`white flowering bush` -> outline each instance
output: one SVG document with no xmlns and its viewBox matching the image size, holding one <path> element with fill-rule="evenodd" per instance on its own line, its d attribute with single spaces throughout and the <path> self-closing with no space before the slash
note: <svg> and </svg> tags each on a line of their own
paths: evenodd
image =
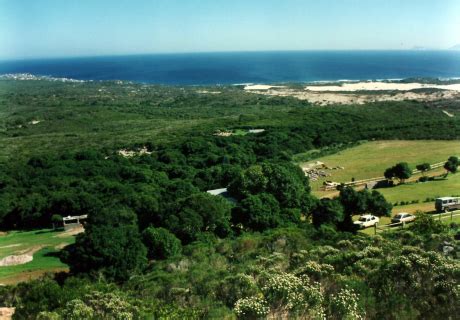
<svg viewBox="0 0 460 320">
<path fill-rule="evenodd" d="M 238 299 L 254 295 L 258 292 L 258 288 L 255 280 L 252 276 L 245 274 L 241 273 L 227 277 L 222 280 L 216 295 L 230 307 L 234 306 L 234 305 Z"/>
<path fill-rule="evenodd" d="M 71 320 L 90 319 L 94 318 L 94 311 L 91 307 L 86 305 L 82 300 L 78 299 L 76 299 L 69 301 L 66 305 L 63 312 L 62 312 L 64 320 Z"/>
<path fill-rule="evenodd" d="M 324 300 L 319 283 L 312 283 L 306 275 L 297 276 L 291 273 L 281 272 L 274 269 L 262 270 L 258 279 L 260 294 L 238 300 L 235 305 L 234 310 L 239 319 L 256 319 L 268 316 L 276 318 L 285 317 L 315 319 L 325 319 L 326 315 L 324 308 Z"/>
<path fill-rule="evenodd" d="M 237 315 L 240 319 L 261 319 L 266 317 L 270 310 L 266 302 L 263 298 L 257 297 L 249 297 L 247 298 L 243 298 L 238 300 L 235 305 L 234 310 Z"/>
<path fill-rule="evenodd" d="M 136 307 L 133 306 L 119 295 L 112 292 L 110 293 L 93 292 L 92 294 L 86 296 L 87 303 L 94 311 L 95 317 L 99 319 L 127 320 L 134 319 L 138 311 Z"/>
<path fill-rule="evenodd" d="M 260 280 L 260 289 L 263 295 L 264 299 L 254 298 L 240 299 L 235 307 L 237 314 L 241 317 L 241 310 L 245 310 L 245 315 L 249 314 L 254 314 L 254 311 L 248 312 L 256 308 L 260 312 L 268 312 L 274 316 L 288 315 L 293 317 L 302 316 L 307 316 L 311 318 L 323 319 L 324 312 L 323 305 L 323 296 L 319 284 L 315 283 L 311 284 L 308 277 L 304 276 L 297 276 L 291 273 L 277 272 L 274 270 L 268 270 L 262 273 Z M 246 309 L 241 309 L 243 305 Z"/>
<path fill-rule="evenodd" d="M 357 320 L 364 319 L 364 314 L 359 308 L 359 303 L 358 305 L 359 298 L 357 294 L 351 289 L 343 288 L 336 294 L 331 296 L 330 303 L 330 317 L 334 319 L 349 320 Z"/>
<path fill-rule="evenodd" d="M 309 277 L 318 281 L 323 277 L 334 273 L 334 267 L 328 264 L 322 264 L 315 261 L 306 261 L 301 267 L 297 269 L 296 274 L 305 275 L 309 276 Z"/>
<path fill-rule="evenodd" d="M 402 251 L 404 255 L 387 259 L 384 263 L 369 276 L 368 284 L 374 290 L 377 304 L 378 316 L 382 316 L 390 314 L 394 317 L 403 312 L 432 319 L 446 319 L 453 314 L 460 314 L 459 298 L 457 287 L 460 274 L 460 266 L 458 261 L 446 259 L 436 252 L 426 252 L 416 247 L 404 247 Z"/>
</svg>

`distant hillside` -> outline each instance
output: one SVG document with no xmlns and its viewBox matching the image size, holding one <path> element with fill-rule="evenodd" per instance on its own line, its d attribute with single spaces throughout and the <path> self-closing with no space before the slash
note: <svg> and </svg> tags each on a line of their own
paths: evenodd
<svg viewBox="0 0 460 320">
<path fill-rule="evenodd" d="M 450 50 L 460 50 L 460 44 L 458 44 L 450 48 Z"/>
</svg>

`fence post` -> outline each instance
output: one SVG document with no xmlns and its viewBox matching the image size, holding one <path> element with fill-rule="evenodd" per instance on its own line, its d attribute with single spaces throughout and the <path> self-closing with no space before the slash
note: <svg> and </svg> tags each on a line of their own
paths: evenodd
<svg viewBox="0 0 460 320">
<path fill-rule="evenodd" d="M 377 233 L 377 224 L 379 223 L 375 223 L 374 226 L 374 235 L 378 234 Z"/>
</svg>

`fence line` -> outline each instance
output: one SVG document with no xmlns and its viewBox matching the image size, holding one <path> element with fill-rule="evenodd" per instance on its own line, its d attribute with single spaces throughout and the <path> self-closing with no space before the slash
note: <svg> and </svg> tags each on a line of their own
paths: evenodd
<svg viewBox="0 0 460 320">
<path fill-rule="evenodd" d="M 386 231 L 393 227 L 398 226 L 401 228 L 399 229 L 404 229 L 406 223 L 404 222 L 401 223 L 392 223 L 380 226 L 379 227 L 376 223 L 374 226 L 374 234 L 378 234 L 377 233 Z M 451 211 L 446 213 L 432 214 L 431 216 L 438 219 L 439 220 L 443 220 L 449 218 L 450 218 L 452 221 L 454 217 L 459 216 L 460 216 L 460 210 L 456 210 L 458 211 Z"/>
<path fill-rule="evenodd" d="M 362 185 L 368 182 L 378 182 L 386 180 L 386 178 L 384 177 L 374 177 L 376 178 L 371 178 L 354 181 L 347 182 L 343 183 L 343 185 L 348 186 L 357 186 Z M 445 162 L 439 162 L 434 164 L 430 164 L 430 170 L 438 168 L 444 166 Z M 327 185 L 322 187 L 324 191 L 327 191 L 337 189 L 337 186 L 327 186 Z M 422 173 L 422 171 L 415 169 L 412 172 L 412 174 L 417 174 Z"/>
</svg>

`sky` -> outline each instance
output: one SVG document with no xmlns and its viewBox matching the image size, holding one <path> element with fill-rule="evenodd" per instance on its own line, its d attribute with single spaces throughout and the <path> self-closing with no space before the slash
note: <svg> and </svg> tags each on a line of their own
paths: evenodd
<svg viewBox="0 0 460 320">
<path fill-rule="evenodd" d="M 158 53 L 181 52 L 293 50 L 394 50 L 421 47 L 432 49 L 446 49 L 460 43 L 460 0 L 224 0 L 0 0 L 0 59 L 8 59 Z"/>
</svg>

